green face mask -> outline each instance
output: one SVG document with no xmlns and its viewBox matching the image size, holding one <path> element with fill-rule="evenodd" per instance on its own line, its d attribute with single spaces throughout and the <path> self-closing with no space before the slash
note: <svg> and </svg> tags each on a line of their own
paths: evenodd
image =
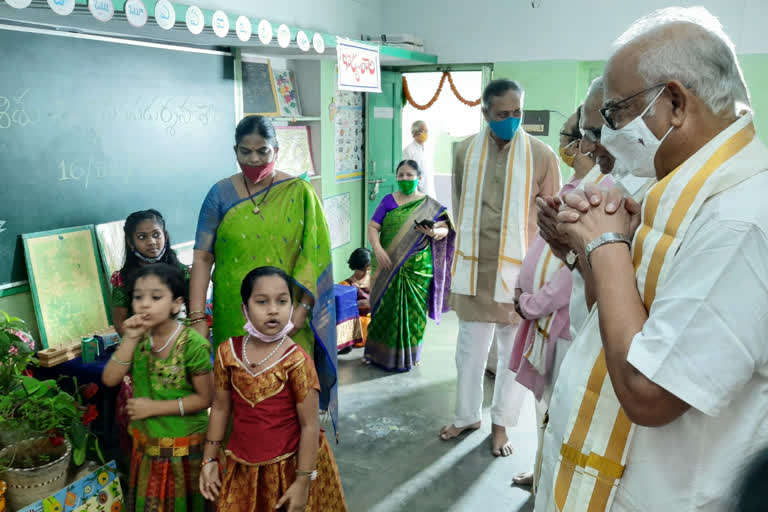
<svg viewBox="0 0 768 512">
<path fill-rule="evenodd" d="M 414 180 L 396 180 L 400 191 L 405 195 L 410 195 L 416 191 L 418 186 L 419 180 L 418 179 Z"/>
</svg>

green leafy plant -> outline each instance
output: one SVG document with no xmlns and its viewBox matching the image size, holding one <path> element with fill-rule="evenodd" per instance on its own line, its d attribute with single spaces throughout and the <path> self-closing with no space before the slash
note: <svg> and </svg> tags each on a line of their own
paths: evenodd
<svg viewBox="0 0 768 512">
<path fill-rule="evenodd" d="M 37 364 L 34 355 L 34 343 L 27 332 L 27 326 L 21 319 L 9 316 L 7 313 L 0 311 L 0 394 L 5 394 L 11 387 L 16 385 L 16 378 L 24 372 L 30 364 Z"/>
<path fill-rule="evenodd" d="M 88 453 L 93 452 L 100 461 L 104 462 L 97 438 L 88 428 L 97 415 L 95 405 L 88 403 L 98 391 L 98 385 L 78 386 L 77 380 L 73 379 L 75 395 L 65 392 L 55 380 L 39 380 L 31 376 L 27 367 L 37 362 L 25 336 L 26 327 L 23 321 L 0 311 L 0 430 L 22 432 L 30 436 L 48 434 L 51 445 L 60 446 L 66 437 L 72 445 L 72 460 L 75 465 L 82 465 Z M 0 465 L 17 467 L 17 461 L 0 461 Z M 28 465 L 30 461 L 18 461 L 18 464 Z M 48 455 L 41 453 L 41 461 Z"/>
</svg>

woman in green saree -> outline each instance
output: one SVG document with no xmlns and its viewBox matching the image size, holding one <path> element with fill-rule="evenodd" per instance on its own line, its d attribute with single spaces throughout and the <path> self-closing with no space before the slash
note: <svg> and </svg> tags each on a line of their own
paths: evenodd
<svg viewBox="0 0 768 512">
<path fill-rule="evenodd" d="M 335 422 L 336 392 L 335 312 L 331 260 L 330 236 L 321 204 L 309 182 L 275 169 L 279 147 L 275 130 L 270 120 L 261 116 L 247 116 L 236 127 L 234 152 L 242 172 L 221 180 L 212 187 L 202 205 L 198 223 L 190 282 L 190 322 L 202 335 L 209 335 L 204 313 L 207 292 L 213 268 L 213 317 L 212 334 L 214 349 L 231 337 L 242 335 L 245 322 L 241 307 L 240 288 L 242 280 L 249 271 L 260 266 L 273 266 L 284 270 L 293 280 L 295 301 L 292 318 L 295 328 L 290 337 L 314 358 L 321 384 L 321 408 L 330 410 Z"/>
<path fill-rule="evenodd" d="M 442 313 L 448 310 L 448 300 L 450 288 L 450 270 L 454 252 L 455 230 L 445 207 L 417 190 L 418 180 L 421 175 L 417 162 L 405 159 L 397 167 L 398 191 L 383 198 L 368 226 L 369 240 L 374 251 L 372 286 L 370 301 L 372 313 L 363 360 L 388 370 L 407 371 L 420 362 L 423 338 L 428 316 L 438 321 Z"/>
</svg>

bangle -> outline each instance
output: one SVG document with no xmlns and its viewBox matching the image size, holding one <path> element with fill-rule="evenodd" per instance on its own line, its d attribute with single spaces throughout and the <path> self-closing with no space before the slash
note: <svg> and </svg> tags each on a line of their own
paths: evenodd
<svg viewBox="0 0 768 512">
<path fill-rule="evenodd" d="M 204 459 L 201 463 L 201 468 L 205 466 L 206 464 L 214 462 L 218 463 L 219 462 L 217 458 L 213 457 L 211 457 Z"/>
<path fill-rule="evenodd" d="M 295 473 L 297 478 L 298 477 L 302 477 L 306 476 L 310 478 L 311 482 L 312 481 L 316 480 L 317 476 L 318 475 L 317 470 L 309 471 L 303 471 L 297 470 Z"/>
<path fill-rule="evenodd" d="M 181 415 L 183 417 L 185 414 L 182 397 L 177 399 L 180 413 L 180 417 Z"/>
<path fill-rule="evenodd" d="M 188 315 L 188 317 L 190 317 L 195 314 L 202 314 L 204 317 L 205 315 L 204 311 L 191 311 Z"/>
<path fill-rule="evenodd" d="M 132 361 L 122 361 L 119 359 L 113 354 L 110 359 L 111 360 L 120 365 L 125 366 L 130 366 L 132 365 Z"/>
<path fill-rule="evenodd" d="M 188 321 L 188 325 L 193 325 L 197 323 L 202 322 L 206 320 L 203 316 L 202 318 L 192 319 L 191 319 Z"/>
<path fill-rule="evenodd" d="M 208 445 L 218 446 L 220 445 L 222 441 L 215 441 L 206 439 L 205 443 Z"/>
<path fill-rule="evenodd" d="M 298 306 L 302 307 L 309 312 L 313 311 L 312 310 L 312 306 L 302 302 L 299 302 Z"/>
</svg>

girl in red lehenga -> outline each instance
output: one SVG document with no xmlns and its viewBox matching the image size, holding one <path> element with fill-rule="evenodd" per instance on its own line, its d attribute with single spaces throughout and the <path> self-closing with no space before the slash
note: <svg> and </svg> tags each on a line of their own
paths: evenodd
<svg viewBox="0 0 768 512">
<path fill-rule="evenodd" d="M 334 512 L 347 510 L 337 467 L 328 443 L 319 426 L 319 382 L 312 358 L 287 335 L 294 327 L 291 321 L 293 298 L 290 278 L 282 270 L 272 267 L 261 267 L 251 271 L 244 279 L 241 288 L 244 314 L 246 318 L 245 335 L 232 338 L 219 346 L 214 367 L 216 386 L 200 477 L 201 492 L 208 500 L 217 500 L 218 512 L 266 512 L 282 507 L 291 512 Z M 224 460 L 217 459 L 229 420 L 233 416 L 233 430 L 226 447 Z"/>
</svg>

